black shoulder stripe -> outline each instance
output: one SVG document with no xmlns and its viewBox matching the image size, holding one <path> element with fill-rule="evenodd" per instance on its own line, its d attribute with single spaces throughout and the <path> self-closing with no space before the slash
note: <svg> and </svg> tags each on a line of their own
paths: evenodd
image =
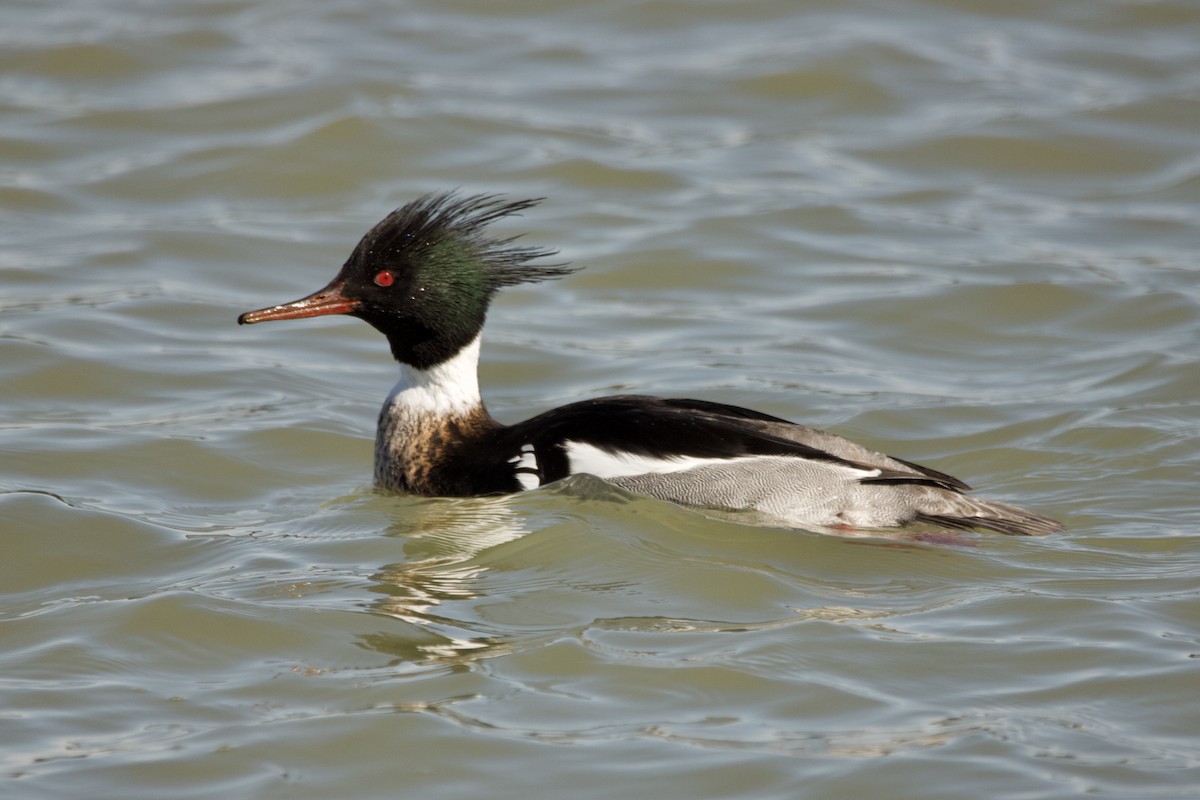
<svg viewBox="0 0 1200 800">
<path fill-rule="evenodd" d="M 817 460 L 871 472 L 878 468 L 838 456 L 816 447 L 765 432 L 759 422 L 790 423 L 746 410 L 703 401 L 671 400 L 641 396 L 614 396 L 584 401 L 554 409 L 507 430 L 508 437 L 536 443 L 538 461 L 548 479 L 565 476 L 568 468 L 563 443 L 570 441 L 588 444 L 609 452 L 622 452 L 657 458 L 677 456 L 728 459 L 751 456 L 785 456 Z"/>
<path fill-rule="evenodd" d="M 787 436 L 795 423 L 746 409 L 706 401 L 627 395 L 590 399 L 554 409 L 503 431 L 507 444 L 533 442 L 543 483 L 567 477 L 570 469 L 565 446 L 568 441 L 586 444 L 611 452 L 666 459 L 675 456 L 724 459 L 764 456 L 792 457 L 819 461 L 873 474 L 860 478 L 866 483 L 905 483 L 936 486 L 954 491 L 965 491 L 969 487 L 951 476 L 898 459 L 892 461 L 910 468 L 911 472 L 839 455 Z M 788 426 L 778 429 L 781 435 L 772 432 L 772 426 Z"/>
</svg>

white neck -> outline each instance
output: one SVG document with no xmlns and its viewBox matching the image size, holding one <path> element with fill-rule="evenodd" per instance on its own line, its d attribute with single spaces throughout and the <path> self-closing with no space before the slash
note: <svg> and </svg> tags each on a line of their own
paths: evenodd
<svg viewBox="0 0 1200 800">
<path fill-rule="evenodd" d="M 452 358 L 427 370 L 420 370 L 406 364 L 400 364 L 400 377 L 390 394 L 385 408 L 402 408 L 407 412 L 439 418 L 465 415 L 479 407 L 481 403 L 478 381 L 478 365 L 481 337 L 477 336 Z"/>
</svg>

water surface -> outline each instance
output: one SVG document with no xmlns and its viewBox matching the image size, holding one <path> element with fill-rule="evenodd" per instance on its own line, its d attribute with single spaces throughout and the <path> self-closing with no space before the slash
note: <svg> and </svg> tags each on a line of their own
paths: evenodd
<svg viewBox="0 0 1200 800">
<path fill-rule="evenodd" d="M 1192 3 L 783 2 L 443 3 L 102 2 L 9 3 L 0 40 L 0 534 L 0 747 L 5 797 L 424 797 L 892 798 L 1191 797 L 1200 785 L 1197 715 L 1200 551 L 1197 529 L 1200 146 L 1200 9 Z M 298 297 L 324 285 L 371 223 L 421 193 L 452 188 L 549 199 L 505 228 L 588 269 L 563 281 L 511 290 L 493 305 L 480 375 L 491 411 L 506 422 L 576 399 L 629 390 L 736 403 L 834 430 L 1065 521 L 1066 532 L 1040 540 L 971 533 L 943 543 L 834 537 L 706 516 L 581 480 L 518 497 L 460 500 L 385 497 L 370 489 L 373 419 L 395 375 L 382 338 L 353 319 L 237 328 L 238 312 Z"/>
</svg>

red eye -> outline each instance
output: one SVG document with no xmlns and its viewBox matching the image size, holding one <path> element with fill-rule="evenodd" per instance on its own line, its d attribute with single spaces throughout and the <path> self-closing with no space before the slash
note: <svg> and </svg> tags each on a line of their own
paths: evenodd
<svg viewBox="0 0 1200 800">
<path fill-rule="evenodd" d="M 381 287 L 387 287 L 392 285 L 395 279 L 392 272 L 386 270 L 378 272 L 374 279 L 374 283 Z"/>
</svg>

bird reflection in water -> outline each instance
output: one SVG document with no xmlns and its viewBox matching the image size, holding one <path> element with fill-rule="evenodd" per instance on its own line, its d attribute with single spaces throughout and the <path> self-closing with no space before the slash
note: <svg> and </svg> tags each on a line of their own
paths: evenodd
<svg viewBox="0 0 1200 800">
<path fill-rule="evenodd" d="M 530 531 L 524 524 L 530 517 L 527 509 L 514 509 L 510 497 L 443 500 L 418 501 L 406 507 L 404 519 L 393 524 L 386 535 L 405 539 L 406 560 L 381 567 L 372 577 L 378 596 L 368 605 L 371 611 L 404 621 L 413 627 L 401 633 L 377 633 L 362 636 L 364 646 L 403 660 L 420 662 L 472 660 L 497 654 L 497 648 L 503 649 L 504 639 L 489 632 L 491 626 L 479 616 L 472 604 L 486 595 L 482 577 L 491 568 L 479 562 L 479 556 L 489 549 L 517 539 Z M 453 613 L 445 613 L 447 604 L 454 604 Z"/>
</svg>

